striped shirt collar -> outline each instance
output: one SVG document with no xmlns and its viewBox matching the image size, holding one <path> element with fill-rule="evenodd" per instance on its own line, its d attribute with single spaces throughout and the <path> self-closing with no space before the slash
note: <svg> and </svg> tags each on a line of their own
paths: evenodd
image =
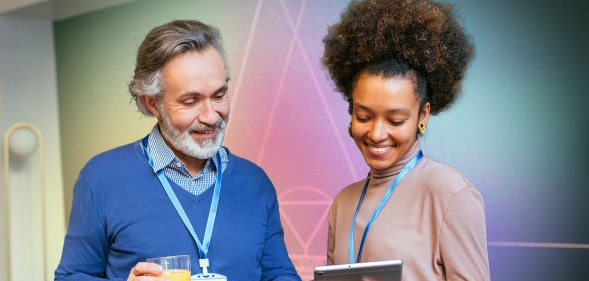
<svg viewBox="0 0 589 281">
<path fill-rule="evenodd" d="M 173 152 L 165 142 L 159 131 L 159 125 L 156 124 L 150 133 L 147 150 L 153 159 L 153 169 L 155 173 L 167 166 L 171 166 L 175 163 L 181 163 L 184 165 L 181 160 L 177 158 Z M 215 156 L 207 159 L 204 166 L 200 171 L 216 170 L 218 166 Z M 221 158 L 222 170 L 224 170 L 228 161 L 228 157 L 226 149 L 224 147 L 220 147 L 219 151 Z"/>
</svg>

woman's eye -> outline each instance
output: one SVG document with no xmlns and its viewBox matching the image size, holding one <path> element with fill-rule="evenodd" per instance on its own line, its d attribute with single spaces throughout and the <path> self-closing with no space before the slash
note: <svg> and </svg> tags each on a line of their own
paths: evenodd
<svg viewBox="0 0 589 281">
<path fill-rule="evenodd" d="M 356 120 L 360 122 L 368 122 L 369 120 L 370 119 L 366 117 L 362 117 L 356 116 Z"/>
<path fill-rule="evenodd" d="M 402 121 L 389 121 L 391 125 L 395 126 L 399 126 L 404 124 L 405 122 L 405 120 L 400 120 Z"/>
</svg>

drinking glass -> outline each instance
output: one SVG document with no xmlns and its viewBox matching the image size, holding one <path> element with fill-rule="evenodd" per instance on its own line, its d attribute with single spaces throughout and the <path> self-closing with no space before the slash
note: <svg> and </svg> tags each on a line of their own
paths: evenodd
<svg viewBox="0 0 589 281">
<path fill-rule="evenodd" d="M 171 256 L 150 258 L 145 261 L 158 264 L 163 267 L 163 272 L 159 275 L 155 275 L 155 277 L 164 277 L 169 279 L 173 281 L 191 281 L 190 262 L 190 255 L 174 255 L 176 256 Z"/>
</svg>

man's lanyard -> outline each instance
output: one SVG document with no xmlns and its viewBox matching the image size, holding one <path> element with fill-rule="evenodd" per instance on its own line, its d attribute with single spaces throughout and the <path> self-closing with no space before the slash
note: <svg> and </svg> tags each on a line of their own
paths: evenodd
<svg viewBox="0 0 589 281">
<path fill-rule="evenodd" d="M 417 154 L 406 164 L 390 186 L 368 222 L 365 229 L 361 240 L 357 258 L 356 262 L 360 262 L 363 249 L 366 238 L 369 230 L 376 218 L 382 210 L 384 206 L 392 194 L 398 183 L 412 168 L 416 166 L 423 156 L 422 150 L 419 150 Z M 369 173 L 366 179 L 352 222 L 350 231 L 349 246 L 349 252 L 350 264 L 354 264 L 354 229 L 356 220 L 365 195 L 369 181 L 370 173 Z"/>
<path fill-rule="evenodd" d="M 156 174 L 179 215 L 196 243 L 199 251 L 199 265 L 202 269 L 202 273 L 204 276 L 208 276 L 208 271 L 209 261 L 207 255 L 211 239 L 215 221 L 221 188 L 222 174 L 220 153 L 218 151 L 215 155 L 218 165 L 216 181 L 215 183 L 213 196 L 210 208 L 206 227 L 202 245 L 196 234 L 193 227 L 182 206 L 171 187 L 162 170 L 157 171 Z M 146 157 L 149 164 L 153 169 L 153 161 L 147 150 L 148 141 L 149 135 L 142 140 Z"/>
</svg>

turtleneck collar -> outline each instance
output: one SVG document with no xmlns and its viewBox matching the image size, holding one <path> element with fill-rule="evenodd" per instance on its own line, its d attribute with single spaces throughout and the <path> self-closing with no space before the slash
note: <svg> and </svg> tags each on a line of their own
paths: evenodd
<svg viewBox="0 0 589 281">
<path fill-rule="evenodd" d="M 417 154 L 420 149 L 419 140 L 416 140 L 414 144 L 406 154 L 402 158 L 387 169 L 381 170 L 370 169 L 370 178 L 376 180 L 385 178 L 397 175 L 410 160 Z"/>
</svg>

